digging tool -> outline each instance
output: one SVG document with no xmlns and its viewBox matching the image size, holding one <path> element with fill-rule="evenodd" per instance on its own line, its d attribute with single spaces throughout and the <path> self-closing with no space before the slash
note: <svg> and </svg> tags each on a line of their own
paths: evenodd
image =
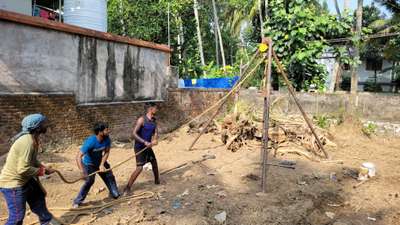
<svg viewBox="0 0 400 225">
<path fill-rule="evenodd" d="M 279 167 L 290 169 L 296 169 L 295 166 L 283 165 L 280 164 L 266 163 L 266 165 L 274 166 Z"/>
<path fill-rule="evenodd" d="M 201 159 L 188 162 L 181 164 L 175 167 L 164 171 L 160 173 L 162 175 L 167 174 L 173 171 L 184 168 L 190 165 L 191 164 L 193 165 L 207 160 L 210 159 L 214 159 L 217 157 L 214 155 L 203 155 Z"/>
</svg>

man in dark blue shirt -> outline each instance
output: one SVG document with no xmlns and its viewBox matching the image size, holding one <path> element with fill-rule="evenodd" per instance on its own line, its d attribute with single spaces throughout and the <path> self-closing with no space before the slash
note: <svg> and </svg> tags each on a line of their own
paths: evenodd
<svg viewBox="0 0 400 225">
<path fill-rule="evenodd" d="M 94 129 L 94 135 L 88 137 L 84 142 L 77 156 L 76 161 L 78 166 L 81 171 L 83 176 L 85 177 L 90 174 L 97 171 L 104 171 L 110 168 L 110 166 L 107 161 L 110 153 L 111 141 L 109 137 L 110 130 L 107 124 L 100 122 L 95 124 Z M 114 175 L 113 175 L 112 171 L 98 173 L 106 185 L 109 190 L 110 194 L 113 198 L 118 198 L 119 194 Z M 78 195 L 74 201 L 73 207 L 76 208 L 83 202 L 87 195 L 91 187 L 95 181 L 95 175 L 86 178 L 85 182 L 80 191 Z"/>
<path fill-rule="evenodd" d="M 137 121 L 132 134 L 135 140 L 134 149 L 136 156 L 136 170 L 132 173 L 127 185 L 124 191 L 124 196 L 129 195 L 131 187 L 137 178 L 143 170 L 143 166 L 147 163 L 151 163 L 155 181 L 155 184 L 160 184 L 159 174 L 157 160 L 153 151 L 152 147 L 158 144 L 158 132 L 156 120 L 155 115 L 157 111 L 157 107 L 155 103 L 146 103 L 145 106 L 146 114 L 139 118 Z M 146 149 L 143 151 L 141 150 Z"/>
</svg>

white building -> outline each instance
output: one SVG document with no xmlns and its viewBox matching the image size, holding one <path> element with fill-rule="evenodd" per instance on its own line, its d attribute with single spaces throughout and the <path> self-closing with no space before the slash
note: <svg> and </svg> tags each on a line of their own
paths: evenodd
<svg viewBox="0 0 400 225">
<path fill-rule="evenodd" d="M 394 84 L 395 75 L 392 69 L 394 62 L 386 60 L 362 60 L 362 63 L 358 67 L 357 71 L 358 75 L 358 91 L 365 91 L 366 85 L 374 83 L 376 78 L 376 84 L 380 86 L 383 92 L 393 92 L 395 88 L 395 82 Z M 325 65 L 328 72 L 327 82 L 326 84 L 327 90 L 331 86 L 334 75 L 335 70 L 335 66 L 336 60 L 331 53 L 326 53 L 320 58 L 319 62 Z M 350 81 L 351 73 L 349 65 L 343 65 L 342 68 L 343 68 L 341 77 L 341 81 L 342 85 L 346 86 L 346 81 Z M 350 85 L 350 83 L 347 84 Z"/>
</svg>

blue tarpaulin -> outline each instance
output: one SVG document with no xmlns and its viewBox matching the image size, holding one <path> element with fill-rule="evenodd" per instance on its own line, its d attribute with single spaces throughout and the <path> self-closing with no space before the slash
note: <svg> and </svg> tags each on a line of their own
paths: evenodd
<svg viewBox="0 0 400 225">
<path fill-rule="evenodd" d="M 193 79 L 184 79 L 179 81 L 179 87 L 182 88 L 214 88 L 231 89 L 235 84 L 238 80 L 239 78 L 240 77 L 236 76 L 235 77 L 223 78 L 213 78 Z"/>
</svg>

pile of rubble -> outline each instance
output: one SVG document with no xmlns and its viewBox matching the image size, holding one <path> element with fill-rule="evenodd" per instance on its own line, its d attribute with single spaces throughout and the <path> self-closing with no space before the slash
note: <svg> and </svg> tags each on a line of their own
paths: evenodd
<svg viewBox="0 0 400 225">
<path fill-rule="evenodd" d="M 294 153 L 302 155 L 311 160 L 315 160 L 319 158 L 323 158 L 323 153 L 319 147 L 315 138 L 305 122 L 300 116 L 282 117 L 275 115 L 271 115 L 268 135 L 270 142 L 269 148 L 273 150 L 275 155 L 279 153 Z M 208 120 L 190 124 L 188 132 L 193 133 L 200 133 L 204 128 L 206 133 L 212 133 L 220 136 L 221 142 L 225 144 L 226 149 L 235 152 L 246 146 L 254 146 L 254 142 L 262 142 L 263 130 L 262 115 L 247 113 L 242 113 L 237 115 L 229 114 L 222 118 L 216 119 L 206 128 L 204 127 Z M 331 136 L 327 130 L 316 127 L 320 140 L 324 146 L 337 146 L 330 140 Z"/>
</svg>

